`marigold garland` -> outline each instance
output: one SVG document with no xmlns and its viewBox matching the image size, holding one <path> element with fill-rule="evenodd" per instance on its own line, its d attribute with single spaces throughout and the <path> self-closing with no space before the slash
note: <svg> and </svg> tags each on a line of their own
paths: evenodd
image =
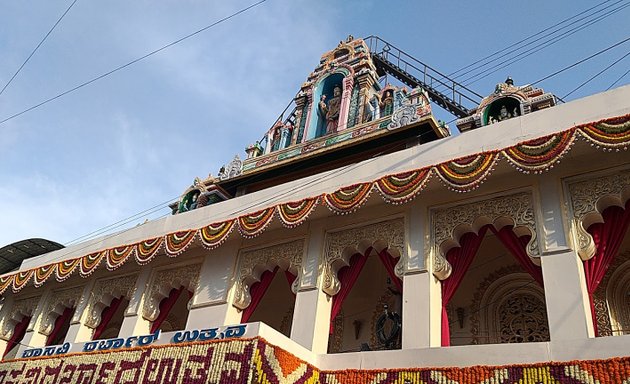
<svg viewBox="0 0 630 384">
<path fill-rule="evenodd" d="M 157 253 L 161 248 L 163 244 L 163 237 L 158 237 L 156 238 L 148 239 L 140 242 L 136 246 L 136 262 L 140 265 L 144 265 L 148 263 Z"/>
<path fill-rule="evenodd" d="M 220 223 L 212 224 L 204 227 L 199 230 L 199 235 L 201 242 L 204 247 L 208 249 L 212 249 L 216 248 L 222 244 L 228 237 L 232 231 L 234 227 L 234 220 L 229 220 Z"/>
<path fill-rule="evenodd" d="M 165 238 L 165 248 L 167 255 L 172 256 L 176 256 L 182 253 L 192 242 L 197 234 L 197 230 L 190 230 L 186 231 L 181 231 L 166 235 Z"/>
<path fill-rule="evenodd" d="M 574 131 L 568 131 L 543 137 L 518 144 L 510 148 L 506 149 L 502 152 L 506 159 L 520 171 L 527 173 L 531 172 L 538 173 L 549 169 L 563 157 L 573 144 L 575 136 Z"/>
<path fill-rule="evenodd" d="M 90 377 L 92 382 L 121 384 L 120 378 L 135 378 L 134 383 L 161 383 L 186 384 L 200 382 L 222 384 L 251 383 L 268 384 L 403 384 L 407 382 L 432 384 L 533 383 L 584 384 L 588 383 L 615 384 L 630 381 L 630 356 L 603 360 L 556 362 L 494 366 L 376 369 L 371 370 L 349 369 L 334 371 L 323 371 L 309 364 L 283 349 L 268 343 L 262 338 L 219 340 L 129 348 L 110 351 L 100 351 L 4 361 L 0 362 L 0 383 L 10 378 L 12 384 L 24 384 L 34 382 L 45 374 L 47 382 L 84 382 L 79 379 Z"/>
<path fill-rule="evenodd" d="M 630 122 L 627 116 L 624 117 L 609 119 L 597 123 L 585 125 L 577 128 L 578 130 L 583 137 L 599 147 L 610 150 L 616 149 L 617 150 L 622 149 L 626 150 L 630 141 Z"/>
<path fill-rule="evenodd" d="M 324 201 L 331 211 L 338 214 L 348 214 L 354 212 L 366 202 L 371 193 L 373 182 L 366 182 L 341 188 L 334 192 L 323 196 Z"/>
<path fill-rule="evenodd" d="M 55 264 L 51 264 L 42 266 L 36 268 L 33 277 L 33 283 L 35 287 L 40 287 L 48 278 L 54 271 L 55 269 Z"/>
<path fill-rule="evenodd" d="M 27 270 L 25 271 L 21 271 L 15 274 L 15 276 L 13 280 L 13 291 L 15 292 L 19 292 L 28 282 L 31 278 L 33 274 L 34 270 Z"/>
<path fill-rule="evenodd" d="M 327 206 L 335 213 L 346 214 L 354 211 L 364 204 L 372 188 L 376 188 L 387 203 L 397 204 L 411 200 L 420 192 L 434 170 L 449 189 L 459 192 L 464 192 L 477 188 L 488 176 L 501 155 L 523 173 L 546 171 L 567 152 L 578 135 L 593 145 L 608 151 L 626 149 L 630 143 L 630 114 L 573 127 L 555 134 L 517 144 L 506 149 L 474 155 L 425 168 L 382 177 L 375 181 L 353 185 L 323 196 Z M 258 236 L 270 223 L 276 208 L 284 225 L 290 227 L 300 224 L 306 219 L 316 204 L 306 213 L 307 207 L 299 208 L 305 201 L 319 199 L 315 197 L 292 203 L 284 203 L 220 223 L 214 223 L 198 229 L 186 231 L 183 238 L 177 232 L 125 246 L 115 247 L 135 250 L 136 262 L 142 266 L 151 261 L 165 243 L 167 255 L 176 256 L 185 250 L 199 233 L 203 245 L 210 248 L 219 246 L 232 229 L 233 223 L 226 228 L 227 234 L 213 234 L 214 228 L 219 228 L 227 222 L 232 223 L 237 220 L 240 233 L 247 238 Z M 100 263 L 102 255 L 110 255 L 111 248 L 99 252 L 54 264 L 0 276 L 0 295 L 10 286 L 19 290 L 26 286 L 32 276 L 35 286 L 40 286 L 54 273 L 57 281 L 65 281 L 79 265 L 81 276 L 86 277 L 93 273 Z M 121 266 L 129 257 L 122 261 L 107 265 Z M 422 172 L 426 172 L 426 179 L 422 179 Z M 207 236 L 206 244 L 202 236 Z M 108 258 L 115 261 L 118 257 Z"/>
<path fill-rule="evenodd" d="M 258 236 L 270 223 L 274 213 L 276 207 L 271 207 L 253 213 L 241 216 L 238 219 L 239 230 L 242 235 L 247 238 L 252 238 Z"/>
<path fill-rule="evenodd" d="M 109 251 L 102 252 L 98 252 L 90 254 L 82 258 L 81 262 L 79 265 L 79 273 L 81 277 L 87 277 L 91 275 L 101 263 L 102 259 L 106 256 Z"/>
<path fill-rule="evenodd" d="M 488 152 L 458 159 L 443 163 L 438 165 L 434 168 L 439 176 L 449 189 L 459 192 L 464 192 L 474 190 L 483 182 L 493 169 L 498 159 L 498 153 L 494 152 Z"/>
<path fill-rule="evenodd" d="M 81 262 L 81 258 L 76 259 L 71 259 L 62 261 L 56 264 L 55 274 L 58 282 L 64 281 L 70 277 L 79 263 Z"/>
<path fill-rule="evenodd" d="M 124 246 L 118 247 L 111 249 L 107 252 L 106 259 L 107 269 L 111 271 L 117 269 L 125 263 L 134 250 L 135 246 L 126 245 L 128 246 Z"/>
<path fill-rule="evenodd" d="M 277 213 L 284 226 L 288 228 L 293 228 L 303 223 L 317 206 L 319 201 L 319 196 L 314 198 L 309 198 L 294 202 L 290 202 L 278 205 Z"/>
<path fill-rule="evenodd" d="M 431 176 L 431 168 L 423 169 L 405 172 L 386 176 L 379 179 L 375 182 L 375 186 L 385 201 L 395 205 L 404 203 L 409 201 L 416 197 L 424 188 Z"/>
</svg>

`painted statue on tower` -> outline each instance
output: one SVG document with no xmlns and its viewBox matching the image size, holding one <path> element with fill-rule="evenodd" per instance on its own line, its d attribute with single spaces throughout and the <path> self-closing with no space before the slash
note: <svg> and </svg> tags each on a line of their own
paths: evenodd
<svg viewBox="0 0 630 384">
<path fill-rule="evenodd" d="M 333 96 L 330 100 L 326 101 L 326 95 L 322 95 L 319 104 L 319 112 L 321 116 L 325 118 L 326 124 L 326 134 L 333 133 L 337 131 L 339 116 L 341 100 L 341 90 L 339 86 L 336 86 L 333 91 Z"/>
</svg>

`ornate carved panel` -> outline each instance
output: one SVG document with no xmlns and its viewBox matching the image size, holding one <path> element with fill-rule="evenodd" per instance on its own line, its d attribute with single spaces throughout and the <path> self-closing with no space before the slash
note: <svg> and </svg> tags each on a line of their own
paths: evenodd
<svg viewBox="0 0 630 384">
<path fill-rule="evenodd" d="M 493 224 L 497 229 L 512 224 L 516 230 L 525 229 L 532 235 L 526 249 L 530 258 L 537 258 L 540 254 L 537 235 L 533 201 L 531 193 L 523 192 L 505 196 L 499 196 L 485 200 L 446 208 L 433 210 L 432 215 L 432 230 L 433 274 L 441 280 L 447 279 L 451 272 L 451 266 L 446 259 L 445 256 L 450 249 L 459 246 L 459 239 L 465 232 L 475 232 L 485 224 Z"/>
<path fill-rule="evenodd" d="M 599 336 L 609 336 L 625 334 L 630 334 L 630 289 L 630 251 L 626 250 L 616 256 L 593 296 L 597 326 Z"/>
<path fill-rule="evenodd" d="M 35 297 L 25 298 L 17 300 L 14 302 L 10 309 L 2 319 L 0 319 L 0 337 L 7 340 L 12 336 L 15 324 L 21 321 L 24 316 L 33 316 L 41 297 L 36 295 Z"/>
<path fill-rule="evenodd" d="M 142 316 L 149 321 L 154 321 L 159 314 L 159 305 L 162 299 L 167 297 L 172 289 L 177 289 L 182 286 L 186 287 L 189 291 L 194 291 L 198 281 L 201 264 L 192 264 L 169 269 L 156 271 L 148 291 L 146 294 L 143 307 Z"/>
<path fill-rule="evenodd" d="M 36 327 L 41 334 L 50 335 L 54 327 L 54 324 L 58 316 L 62 314 L 65 308 L 77 307 L 81 299 L 83 291 L 83 287 L 81 286 L 76 287 L 53 291 L 49 297 L 42 310 L 39 322 L 39 327 Z"/>
<path fill-rule="evenodd" d="M 511 265 L 500 269 L 490 274 L 481 282 L 474 295 L 470 309 L 471 313 L 470 317 L 472 340 L 473 344 L 537 342 L 538 341 L 549 341 L 549 330 L 543 289 L 527 274 L 517 265 Z"/>
<path fill-rule="evenodd" d="M 133 294 L 138 274 L 114 278 L 98 280 L 95 284 L 86 309 L 88 315 L 84 324 L 91 328 L 97 328 L 101 321 L 101 314 L 104 308 L 110 305 L 113 299 L 122 296 L 129 299 Z"/>
<path fill-rule="evenodd" d="M 595 254 L 595 245 L 592 237 L 587 231 L 588 226 L 594 223 L 603 221 L 601 214 L 604 209 L 612 205 L 618 205 L 623 206 L 627 197 L 624 193 L 630 189 L 630 170 L 624 170 L 624 171 L 611 175 L 586 180 L 569 184 L 568 188 L 570 196 L 573 219 L 572 225 L 577 245 L 577 251 L 580 257 L 584 260 L 590 259 Z"/>
<path fill-rule="evenodd" d="M 244 251 L 239 254 L 239 263 L 235 287 L 235 292 L 233 305 L 240 309 L 244 309 L 248 307 L 251 301 L 250 290 L 251 284 L 260 280 L 260 277 L 264 271 L 272 267 L 279 266 L 283 269 L 289 270 L 297 272 L 297 277 L 292 286 L 292 292 L 297 293 L 302 273 L 302 261 L 304 249 L 304 238 L 290 242 L 276 245 L 270 247 Z"/>
<path fill-rule="evenodd" d="M 322 290 L 332 297 L 340 291 L 340 283 L 337 277 L 337 272 L 343 265 L 348 265 L 351 257 L 357 253 L 364 254 L 370 247 L 378 252 L 387 248 L 394 257 L 399 257 L 395 270 L 397 276 L 402 277 L 404 273 L 405 237 L 404 218 L 394 219 L 350 229 L 327 233 L 325 246 L 323 271 L 324 275 Z"/>
</svg>

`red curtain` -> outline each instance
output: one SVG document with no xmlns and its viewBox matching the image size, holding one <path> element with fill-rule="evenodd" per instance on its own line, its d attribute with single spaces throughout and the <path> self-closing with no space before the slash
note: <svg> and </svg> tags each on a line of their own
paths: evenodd
<svg viewBox="0 0 630 384">
<path fill-rule="evenodd" d="M 332 304 L 330 327 L 330 334 L 333 330 L 334 320 L 339 313 L 345 300 L 350 292 L 352 287 L 358 278 L 367 260 L 366 256 L 357 253 L 351 257 L 349 266 L 344 267 L 339 270 L 337 275 L 341 286 L 339 292 L 333 297 Z M 366 253 L 367 255 L 371 251 L 371 247 Z"/>
<path fill-rule="evenodd" d="M 253 284 L 250 289 L 251 301 L 248 307 L 243 310 L 241 322 L 244 323 L 248 322 L 256 308 L 259 304 L 267 290 L 271 284 L 279 268 L 280 267 L 276 266 L 273 271 L 266 271 L 262 274 L 259 282 Z"/>
<path fill-rule="evenodd" d="M 101 314 L 101 321 L 93 333 L 92 340 L 97 340 L 106 328 L 109 323 L 116 312 L 119 308 L 122 301 L 122 297 L 120 298 L 114 298 L 109 306 L 104 309 Z"/>
<path fill-rule="evenodd" d="M 533 264 L 530 258 L 527 254 L 526 249 L 528 243 L 531 238 L 529 235 L 518 237 L 513 231 L 511 226 L 506 226 L 497 231 L 494 227 L 490 227 L 492 231 L 499 239 L 512 255 L 516 258 L 519 263 L 542 287 L 543 284 L 542 270 L 540 266 Z"/>
<path fill-rule="evenodd" d="M 7 353 L 13 349 L 17 345 L 18 345 L 23 338 L 26 332 L 29 322 L 30 324 L 31 316 L 24 316 L 21 321 L 16 324 L 14 328 L 12 336 L 8 342 L 5 350 L 2 357 L 3 359 L 7 354 Z"/>
<path fill-rule="evenodd" d="M 593 300 L 593 295 L 618 252 L 630 224 L 630 199 L 625 206 L 625 211 L 622 207 L 613 206 L 604 210 L 602 214 L 605 223 L 597 223 L 590 226 L 587 231 L 593 236 L 596 252 L 592 258 L 584 262 L 584 269 L 591 310 L 592 318 L 596 336 L 598 335 L 596 316 Z"/>
<path fill-rule="evenodd" d="M 47 338 L 46 342 L 46 346 L 50 345 L 54 342 L 67 321 L 68 321 L 73 314 L 75 308 L 65 308 L 63 312 L 55 321 L 54 327 L 52 332 Z"/>
<path fill-rule="evenodd" d="M 177 301 L 179 297 L 186 288 L 182 286 L 178 289 L 174 288 L 170 290 L 169 296 L 165 298 L 160 302 L 159 309 L 159 313 L 157 318 L 153 322 L 150 329 L 150 333 L 157 331 L 170 312 Z"/>
<path fill-rule="evenodd" d="M 380 259 L 392 281 L 396 286 L 399 292 L 402 292 L 402 281 L 395 273 L 395 267 L 398 259 L 392 257 L 386 249 L 385 249 L 378 253 L 379 259 Z"/>
<path fill-rule="evenodd" d="M 442 331 L 442 346 L 450 346 L 450 331 L 448 315 L 446 309 L 448 303 L 453 296 L 462 280 L 466 272 L 470 266 L 480 246 L 488 227 L 484 226 L 479 232 L 479 234 L 471 233 L 467 233 L 462 236 L 460 240 L 460 247 L 449 250 L 446 256 L 447 261 L 452 265 L 452 273 L 448 278 L 442 281 L 442 323 L 441 327 Z"/>
</svg>

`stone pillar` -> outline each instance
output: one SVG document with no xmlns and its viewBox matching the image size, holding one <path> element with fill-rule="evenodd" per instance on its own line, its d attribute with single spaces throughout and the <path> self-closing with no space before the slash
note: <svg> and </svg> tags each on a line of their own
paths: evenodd
<svg viewBox="0 0 630 384">
<path fill-rule="evenodd" d="M 191 301 L 189 314 L 186 325 L 186 329 L 199 329 L 240 323 L 241 313 L 231 303 L 232 290 L 231 289 L 240 241 L 235 241 L 224 245 L 217 250 L 209 251 L 205 257 L 202 265 L 195 293 Z"/>
<path fill-rule="evenodd" d="M 417 203 L 408 212 L 408 219 L 406 224 L 407 256 L 404 266 L 403 289 L 402 330 L 402 349 L 437 347 L 441 345 L 441 286 L 439 281 L 431 272 L 430 248 L 426 247 L 426 232 L 425 217 L 426 207 Z"/>
<path fill-rule="evenodd" d="M 543 255 L 541 258 L 547 313 L 549 324 L 550 337 L 552 341 L 582 339 L 595 336 L 590 311 L 590 306 L 583 269 L 583 263 L 575 251 L 569 250 L 561 253 Z"/>
<path fill-rule="evenodd" d="M 148 285 L 150 281 L 151 273 L 151 267 L 145 266 L 141 271 L 137 279 L 133 296 L 130 299 L 129 304 L 125 312 L 123 322 L 118 336 L 124 338 L 135 335 L 144 335 L 149 333 L 151 322 L 143 318 L 140 310 L 144 302 L 144 297 L 148 290 Z"/>
<path fill-rule="evenodd" d="M 44 313 L 46 307 L 52 296 L 52 291 L 46 290 L 44 294 L 43 294 L 28 326 L 24 337 L 22 340 L 16 356 L 20 357 L 25 349 L 45 346 L 47 337 L 48 336 L 39 332 L 39 323 L 41 325 L 42 317 L 48 315 L 48 313 Z"/>
<path fill-rule="evenodd" d="M 302 92 L 295 98 L 296 108 L 296 113 L 294 130 L 292 136 L 290 145 L 294 145 L 299 143 L 297 139 L 300 134 L 300 127 L 304 126 L 304 131 L 301 138 L 303 140 L 305 136 L 306 127 L 305 122 L 303 124 L 302 120 L 307 118 L 308 111 L 305 111 L 306 101 L 307 103 L 307 97 Z"/>
<path fill-rule="evenodd" d="M 92 336 L 94 330 L 86 325 L 85 324 L 85 320 L 88 315 L 86 309 L 91 297 L 95 282 L 95 279 L 91 279 L 86 285 L 83 290 L 82 295 L 77 305 L 67 333 L 65 338 L 65 342 L 77 343 L 91 340 Z"/>
<path fill-rule="evenodd" d="M 337 131 L 343 130 L 347 128 L 347 123 L 349 111 L 349 108 L 354 80 L 351 76 L 346 76 L 343 80 L 343 86 L 342 97 L 340 105 L 339 121 L 338 124 Z"/>
<path fill-rule="evenodd" d="M 578 256 L 576 252 L 568 247 L 567 236 L 567 231 L 564 224 L 562 200 L 562 189 L 559 179 L 539 176 L 539 193 L 541 224 L 539 234 L 542 251 L 541 264 L 543 275 L 546 305 L 549 324 L 550 337 L 553 341 L 578 339 L 592 337 L 594 333 L 582 261 Z"/>
<path fill-rule="evenodd" d="M 317 107 L 313 105 L 313 97 L 312 90 L 309 90 L 306 94 L 306 111 L 302 114 L 306 113 L 306 118 L 304 132 L 302 141 L 306 141 L 309 140 L 309 132 L 312 121 L 312 113 Z"/>
<path fill-rule="evenodd" d="M 325 233 L 323 221 L 311 222 L 306 250 L 303 258 L 302 275 L 296 299 L 291 331 L 291 339 L 315 353 L 323 354 L 327 352 L 328 341 L 332 303 L 332 298 L 322 291 L 321 287 L 324 274 L 320 274 L 319 264 L 324 247 Z"/>
</svg>

